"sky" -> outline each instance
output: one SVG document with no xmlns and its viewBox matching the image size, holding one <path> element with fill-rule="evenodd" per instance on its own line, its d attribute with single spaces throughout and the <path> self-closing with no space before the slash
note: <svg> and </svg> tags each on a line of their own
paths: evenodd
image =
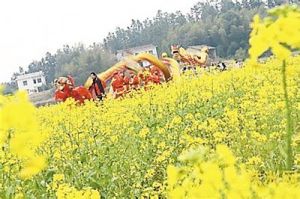
<svg viewBox="0 0 300 199">
<path fill-rule="evenodd" d="M 111 31 L 114 31 L 116 27 L 126 27 L 131 24 L 131 19 L 144 19 L 154 17 L 158 9 L 168 12 L 173 12 L 179 10 L 185 13 L 189 12 L 191 7 L 200 0 L 98 0 L 0 0 L 0 82 L 4 82 L 9 81 L 13 73 L 18 71 L 19 66 L 27 68 L 28 64 L 34 60 L 39 60 L 48 52 L 54 53 L 65 44 L 73 45 L 79 42 L 88 45 L 94 42 L 102 42 L 103 38 Z"/>
</svg>

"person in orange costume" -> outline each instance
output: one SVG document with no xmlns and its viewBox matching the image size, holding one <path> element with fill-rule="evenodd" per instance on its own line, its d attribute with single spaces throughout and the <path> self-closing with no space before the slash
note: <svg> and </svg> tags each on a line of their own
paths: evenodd
<svg viewBox="0 0 300 199">
<path fill-rule="evenodd" d="M 124 81 L 124 73 L 122 72 L 118 72 L 120 73 L 115 73 L 112 80 L 111 86 L 112 86 L 115 97 L 116 98 L 117 98 L 123 95 L 125 90 Z"/>
<path fill-rule="evenodd" d="M 140 87 L 140 82 L 139 78 L 134 72 L 130 71 L 130 79 L 129 84 L 131 89 L 138 90 Z"/>
</svg>

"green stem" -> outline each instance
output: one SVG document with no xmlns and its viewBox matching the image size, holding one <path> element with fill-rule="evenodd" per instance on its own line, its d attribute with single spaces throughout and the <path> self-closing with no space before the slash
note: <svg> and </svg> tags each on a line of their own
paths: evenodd
<svg viewBox="0 0 300 199">
<path fill-rule="evenodd" d="M 293 156 L 292 145 L 291 147 L 292 141 L 293 127 L 293 123 L 291 113 L 291 109 L 290 102 L 288 96 L 287 86 L 286 67 L 286 61 L 284 60 L 282 64 L 282 77 L 284 94 L 286 110 L 286 117 L 287 121 L 286 126 L 287 133 L 286 138 L 286 146 L 287 144 L 286 153 L 287 153 L 286 168 L 287 170 L 291 170 L 291 169 L 293 165 L 293 160 L 294 160 Z"/>
</svg>

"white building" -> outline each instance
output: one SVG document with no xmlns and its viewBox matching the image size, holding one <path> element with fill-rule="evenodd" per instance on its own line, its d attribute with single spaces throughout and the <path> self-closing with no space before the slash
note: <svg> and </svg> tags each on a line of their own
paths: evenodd
<svg viewBox="0 0 300 199">
<path fill-rule="evenodd" d="M 17 81 L 18 89 L 21 90 L 27 90 L 29 94 L 30 93 L 34 93 L 41 92 L 43 84 L 44 85 L 46 85 L 46 82 L 45 77 L 42 71 L 39 71 L 39 72 L 24 74 L 17 76 L 16 81 Z"/>
<path fill-rule="evenodd" d="M 118 50 L 116 55 L 118 60 L 119 61 L 123 59 L 124 57 L 132 55 L 136 55 L 140 53 L 149 53 L 153 55 L 158 58 L 158 56 L 157 47 L 151 44 L 148 45 L 140 46 L 127 49 L 122 50 Z M 144 61 L 140 64 L 142 64 L 142 66 L 148 66 L 150 62 Z"/>
</svg>

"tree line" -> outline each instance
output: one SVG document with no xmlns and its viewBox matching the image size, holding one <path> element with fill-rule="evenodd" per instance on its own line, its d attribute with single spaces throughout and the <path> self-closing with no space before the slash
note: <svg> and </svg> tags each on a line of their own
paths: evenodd
<svg viewBox="0 0 300 199">
<path fill-rule="evenodd" d="M 114 52 L 120 49 L 143 45 L 151 43 L 157 46 L 160 52 L 165 51 L 170 53 L 170 45 L 175 44 L 179 44 L 184 47 L 192 45 L 200 45 L 202 44 L 216 47 L 218 56 L 225 58 L 238 58 L 242 59 L 247 57 L 248 41 L 250 29 L 249 25 L 255 13 L 264 14 L 266 9 L 280 5 L 287 2 L 287 0 L 243 0 L 239 1 L 227 0 L 207 0 L 204 2 L 199 2 L 194 5 L 188 14 L 184 14 L 179 11 L 172 13 L 163 12 L 159 10 L 154 18 L 148 18 L 144 21 L 136 20 L 132 20 L 131 25 L 125 28 L 118 27 L 114 32 L 109 33 L 103 42 L 106 48 Z M 288 1 L 291 3 L 299 3 L 299 1 Z"/>
<path fill-rule="evenodd" d="M 47 52 L 41 60 L 31 62 L 27 67 L 26 73 L 30 73 L 39 71 L 43 71 L 46 76 L 47 83 L 51 88 L 51 83 L 55 77 L 63 76 L 68 74 L 73 75 L 77 84 L 83 84 L 90 72 L 93 71 L 100 72 L 106 69 L 116 62 L 115 54 L 117 50 L 148 44 L 155 44 L 158 48 L 159 52 L 170 52 L 170 46 L 174 44 L 179 44 L 184 47 L 192 45 L 198 45 L 203 44 L 216 47 L 218 56 L 224 58 L 236 58 L 243 59 L 247 57 L 248 41 L 250 29 L 249 25 L 252 19 L 253 15 L 257 13 L 264 14 L 265 10 L 287 2 L 287 0 L 242 0 L 238 1 L 228 0 L 207 0 L 195 4 L 186 15 L 179 11 L 173 13 L 169 13 L 159 10 L 155 17 L 147 19 L 143 21 L 132 19 L 130 26 L 123 28 L 117 27 L 115 31 L 109 33 L 102 42 L 96 43 L 86 47 L 82 44 L 78 44 L 73 46 L 65 45 L 54 54 Z M 14 81 L 17 75 L 24 71 L 19 71 L 13 74 L 12 81 L 6 85 L 5 93 L 10 93 L 17 89 Z M 299 3 L 299 0 L 295 1 L 288 0 L 291 3 Z"/>
</svg>

